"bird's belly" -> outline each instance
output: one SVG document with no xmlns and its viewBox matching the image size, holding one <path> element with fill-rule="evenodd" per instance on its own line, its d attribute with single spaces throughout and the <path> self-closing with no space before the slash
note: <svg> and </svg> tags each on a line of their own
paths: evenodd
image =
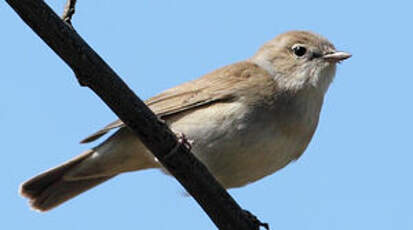
<svg viewBox="0 0 413 230">
<path fill-rule="evenodd" d="M 264 139 L 258 140 L 252 136 L 239 137 L 235 136 L 231 138 L 223 138 L 219 141 L 214 141 L 207 145 L 194 145 L 194 152 L 197 156 L 210 170 L 219 181 L 227 188 L 234 187 L 239 187 L 251 182 L 253 182 L 273 173 L 285 166 L 300 155 L 303 146 L 290 138 L 278 133 L 274 133 L 265 137 L 260 135 Z M 250 139 L 255 139 L 254 143 Z M 232 142 L 229 146 L 227 142 Z M 222 143 L 224 140 L 227 143 Z"/>
<path fill-rule="evenodd" d="M 192 143 L 192 152 L 200 159 L 223 186 L 227 188 L 235 187 L 239 187 L 271 174 L 287 165 L 291 161 L 297 159 L 305 149 L 308 143 L 307 135 L 311 137 L 312 133 L 298 132 L 297 136 L 290 133 L 285 133 L 278 122 L 279 120 L 272 115 L 259 112 L 255 113 L 246 112 L 244 106 L 234 103 L 229 104 L 224 104 L 214 109 L 209 108 L 204 110 L 200 109 L 170 123 L 173 130 L 184 133 Z"/>
</svg>

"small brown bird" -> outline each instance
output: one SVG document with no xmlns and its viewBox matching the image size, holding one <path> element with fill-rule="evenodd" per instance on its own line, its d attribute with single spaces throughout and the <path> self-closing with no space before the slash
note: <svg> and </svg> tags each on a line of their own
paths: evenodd
<svg viewBox="0 0 413 230">
<path fill-rule="evenodd" d="M 218 69 L 200 78 L 170 89 L 146 101 L 146 104 L 176 132 L 183 133 L 192 143 L 192 150 L 198 159 L 202 161 L 221 184 L 226 188 L 239 187 L 260 179 L 275 172 L 301 156 L 311 139 L 317 126 L 324 96 L 335 74 L 337 63 L 352 56 L 344 52 L 338 52 L 328 40 L 311 32 L 301 31 L 292 31 L 280 35 L 263 45 L 254 56 L 247 60 Z M 121 173 L 152 168 L 162 168 L 157 160 L 133 133 L 120 121 L 115 121 L 82 141 L 84 143 L 93 141 L 112 129 L 119 128 L 115 133 L 102 143 L 58 167 L 51 169 L 29 180 L 21 185 L 20 191 L 22 195 L 30 199 L 30 204 L 35 210 L 46 211 Z"/>
</svg>

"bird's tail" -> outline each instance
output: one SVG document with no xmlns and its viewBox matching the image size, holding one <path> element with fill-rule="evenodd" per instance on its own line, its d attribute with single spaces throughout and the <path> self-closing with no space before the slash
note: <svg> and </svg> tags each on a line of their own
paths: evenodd
<svg viewBox="0 0 413 230">
<path fill-rule="evenodd" d="M 49 170 L 23 183 L 20 187 L 20 191 L 21 195 L 30 199 L 30 204 L 33 209 L 41 211 L 47 211 L 91 188 L 117 175 L 99 177 L 79 180 L 65 180 L 64 176 L 72 169 L 77 166 L 91 155 L 95 150 L 88 150 L 79 156 L 55 168 Z"/>
</svg>

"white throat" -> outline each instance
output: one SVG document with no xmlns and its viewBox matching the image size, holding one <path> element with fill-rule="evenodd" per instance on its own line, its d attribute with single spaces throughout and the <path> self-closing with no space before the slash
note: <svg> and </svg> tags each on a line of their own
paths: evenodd
<svg viewBox="0 0 413 230">
<path fill-rule="evenodd" d="M 301 71 L 297 71 L 294 73 L 294 77 L 287 77 L 277 71 L 273 64 L 261 55 L 257 55 L 248 60 L 264 69 L 279 83 L 279 87 L 288 90 L 299 90 L 307 87 L 305 86 L 310 86 L 314 88 L 323 94 L 325 94 L 334 78 L 336 70 L 336 66 L 331 64 L 325 63 L 320 63 L 320 65 L 328 65 L 326 66 L 318 66 L 318 68 L 304 67 Z"/>
</svg>

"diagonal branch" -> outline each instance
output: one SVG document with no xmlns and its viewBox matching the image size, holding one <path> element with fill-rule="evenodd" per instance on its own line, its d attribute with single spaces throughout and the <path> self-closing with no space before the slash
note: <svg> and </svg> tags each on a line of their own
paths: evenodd
<svg viewBox="0 0 413 230">
<path fill-rule="evenodd" d="M 178 140 L 165 123 L 161 122 L 154 114 L 129 88 L 89 45 L 71 28 L 65 23 L 41 0 L 5 0 L 28 25 L 46 42 L 51 49 L 71 67 L 81 85 L 91 88 L 112 110 L 143 142 L 169 171 L 197 201 L 213 221 L 219 229 L 223 230 L 238 229 L 236 230 L 259 229 L 260 224 L 248 215 L 217 182 L 204 165 L 195 158 L 187 147 Z"/>
</svg>

